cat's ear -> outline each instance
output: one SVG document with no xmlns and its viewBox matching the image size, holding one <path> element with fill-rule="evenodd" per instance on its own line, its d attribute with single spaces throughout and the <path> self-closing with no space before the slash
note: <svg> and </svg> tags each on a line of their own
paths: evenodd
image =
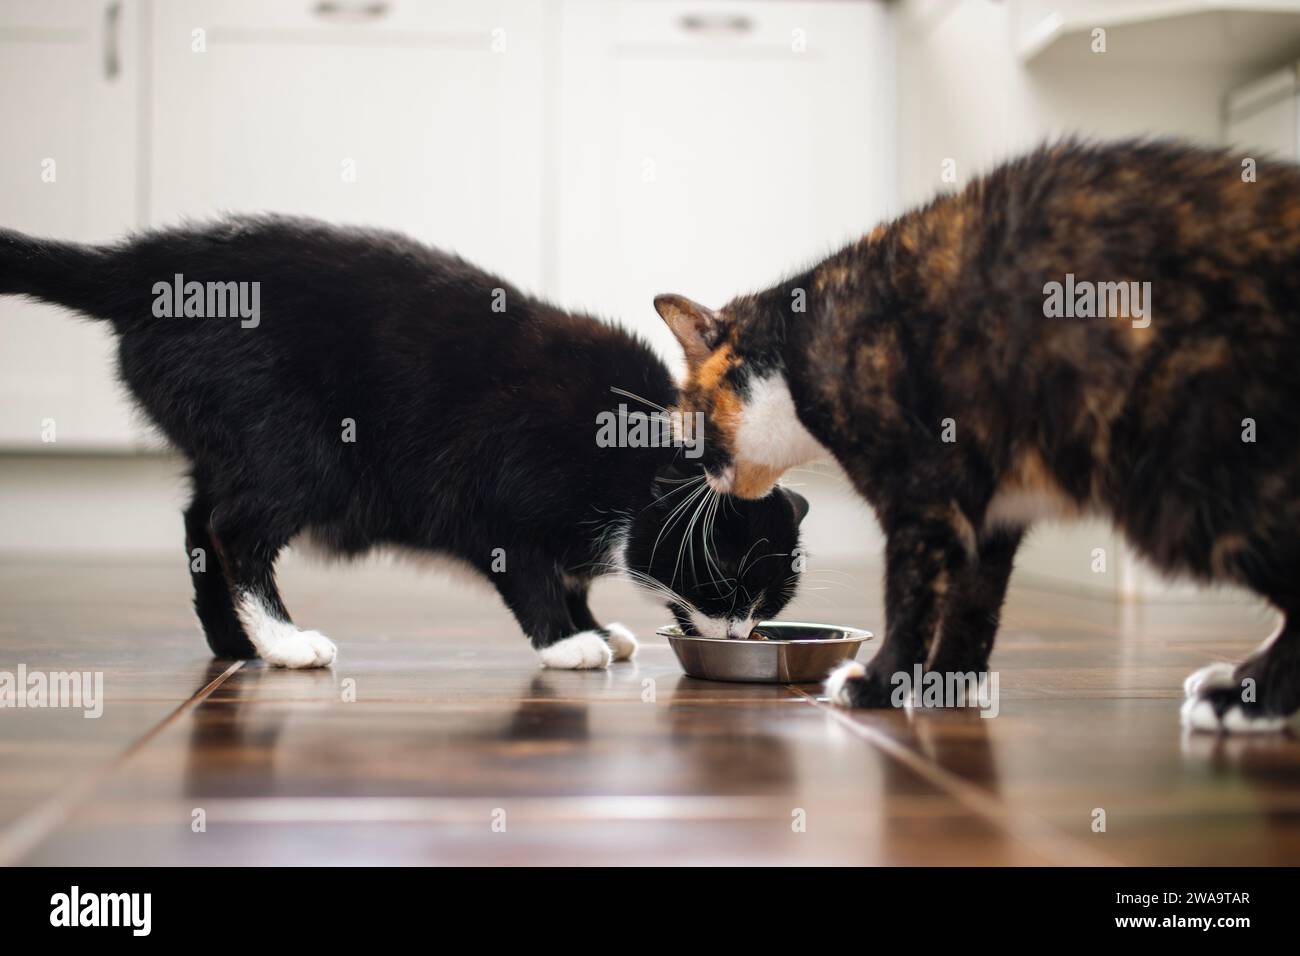
<svg viewBox="0 0 1300 956">
<path fill-rule="evenodd" d="M 810 507 L 808 500 L 798 493 L 786 488 L 781 488 L 780 490 L 791 504 L 795 512 L 796 524 L 801 524 L 808 512 Z"/>
<path fill-rule="evenodd" d="M 691 365 L 699 364 L 707 358 L 721 337 L 722 319 L 716 312 L 680 295 L 664 294 L 655 297 L 654 304 L 656 309 L 682 346 L 688 361 Z"/>
</svg>

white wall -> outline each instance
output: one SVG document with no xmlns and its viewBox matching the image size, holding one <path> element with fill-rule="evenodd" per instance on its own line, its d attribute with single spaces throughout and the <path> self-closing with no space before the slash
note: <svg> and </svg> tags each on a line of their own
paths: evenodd
<svg viewBox="0 0 1300 956">
<path fill-rule="evenodd" d="M 8 0 L 0 5 L 0 226 L 76 240 L 104 241 L 138 225 L 136 162 L 139 145 L 139 123 L 141 7 L 130 3 L 114 19 L 107 16 L 105 4 L 68 0 Z M 0 299 L 0 447 L 39 448 L 51 421 L 64 446 L 88 449 L 130 448 L 140 434 L 115 383 L 113 336 L 105 326 L 73 320 L 49 307 L 6 297 Z"/>
<path fill-rule="evenodd" d="M 893 21 L 883 2 L 823 0 L 392 0 L 380 17 L 322 17 L 313 4 L 248 0 L 123 0 L 123 16 L 110 23 L 103 5 L 79 0 L 12 0 L 0 11 L 0 224 L 54 236 L 101 241 L 135 228 L 232 211 L 271 210 L 396 228 L 459 253 L 567 306 L 585 308 L 638 330 L 675 365 L 680 355 L 650 304 L 655 293 L 678 290 L 712 301 L 777 280 L 785 271 L 868 229 L 896 203 Z M 0 299 L 0 553 L 168 553 L 178 546 L 182 465 L 155 453 L 138 456 L 143 430 L 113 378 L 111 337 L 103 326 L 75 320 L 54 307 Z M 813 509 L 814 549 L 871 553 L 872 524 L 857 502 L 829 492 L 836 504 Z M 52 153 L 59 162 L 56 182 L 41 181 L 41 158 Z M 55 443 L 40 441 L 45 420 L 55 421 Z M 118 49 L 119 69 L 106 69 L 106 49 Z"/>
<path fill-rule="evenodd" d="M 1172 135 L 1210 144 L 1223 142 L 1223 100 L 1231 89 L 1272 68 L 1287 49 L 1297 50 L 1295 17 L 1236 19 L 1221 15 L 1135 23 L 1128 21 L 1162 4 L 1085 0 L 1061 3 L 1050 0 L 906 0 L 898 6 L 898 133 L 900 200 L 904 208 L 961 185 L 987 168 L 1048 138 L 1071 134 L 1105 139 L 1141 135 Z M 1091 521 L 1069 526 L 1045 526 L 1034 531 L 1018 560 L 1022 574 L 1081 588 L 1167 599 L 1198 593 L 1190 586 L 1164 581 L 1134 557 L 1105 522 Z M 1059 11 L 1061 20 L 1076 18 L 1087 28 L 1067 34 L 1027 63 L 1021 53 L 1027 33 Z M 1093 53 L 1090 23 L 1106 28 L 1106 53 Z M 1174 12 L 1215 6 L 1164 0 L 1162 8 Z M 943 163 L 955 159 L 957 183 L 942 181 Z M 1096 548 L 1104 551 L 1105 572 L 1098 573 Z"/>
<path fill-rule="evenodd" d="M 950 186 L 940 179 L 941 163 L 955 158 L 959 185 L 993 164 L 1052 137 L 1070 133 L 1099 138 L 1169 134 L 1215 145 L 1223 140 L 1222 101 L 1232 88 L 1271 68 L 1275 62 L 1199 51 L 1187 56 L 1176 55 L 1188 32 L 1178 20 L 1146 26 L 1109 26 L 1106 53 L 1092 53 L 1092 34 L 1082 31 L 1066 36 L 1028 63 L 1021 56 L 1022 29 L 1030 14 L 1058 8 L 1136 9 L 1138 3 L 1032 3 L 992 0 L 906 0 L 898 6 L 898 139 L 901 201 L 908 206 Z M 1233 37 L 1222 27 L 1221 47 L 1231 51 Z M 1097 23 L 1108 22 L 1099 12 Z"/>
<path fill-rule="evenodd" d="M 120 17 L 106 15 L 111 6 L 77 0 L 11 0 L 0 11 L 0 223 L 37 234 L 102 241 L 140 227 L 206 219 L 227 212 L 283 212 L 396 229 L 455 252 L 529 290 L 625 324 L 643 334 L 675 365 L 680 354 L 650 305 L 654 294 L 677 289 L 711 300 L 770 284 L 790 269 L 863 232 L 889 210 L 896 197 L 892 21 L 883 1 L 787 0 L 392 0 L 385 4 L 329 5 L 361 13 L 321 14 L 322 5 L 254 0 L 122 0 Z M 46 422 L 53 420 L 60 451 L 125 451 L 139 446 L 142 433 L 113 379 L 111 337 L 102 325 L 70 319 L 54 307 L 0 299 L 0 450 L 43 451 Z M 57 163 L 57 179 L 43 178 L 46 157 Z"/>
<path fill-rule="evenodd" d="M 763 288 L 870 230 L 896 203 L 894 24 L 883 2 L 709 2 L 610 3 L 605 0 L 580 0 L 563 5 L 558 57 L 555 218 L 559 250 L 555 291 L 561 301 L 616 318 L 644 335 L 676 364 L 680 352 L 650 304 L 658 293 L 678 292 L 717 306 L 734 295 Z M 685 30 L 680 25 L 695 18 L 706 26 Z"/>
</svg>

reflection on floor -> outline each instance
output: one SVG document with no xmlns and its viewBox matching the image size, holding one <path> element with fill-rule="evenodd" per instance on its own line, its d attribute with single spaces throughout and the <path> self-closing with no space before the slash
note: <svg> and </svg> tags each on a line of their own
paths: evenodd
<svg viewBox="0 0 1300 956">
<path fill-rule="evenodd" d="M 1177 717 L 1183 676 L 1206 662 L 1239 658 L 1267 635 L 1273 619 L 1265 608 L 1221 603 L 1130 606 L 1023 588 L 1013 592 L 994 660 L 1001 692 L 997 717 L 951 710 L 842 713 L 817 700 L 818 688 L 714 684 L 683 678 L 666 644 L 652 634 L 663 613 L 621 583 L 604 584 L 595 601 L 599 615 L 631 625 L 643 639 L 638 659 L 599 673 L 543 671 L 493 594 L 374 568 L 293 571 L 284 590 L 297 618 L 340 643 L 340 660 L 330 672 L 289 672 L 211 661 L 191 619 L 184 566 L 18 562 L 0 562 L 0 671 L 103 671 L 106 703 L 98 720 L 71 709 L 0 709 L 0 863 L 80 864 L 673 863 L 993 864 L 1038 863 L 1278 864 L 1300 860 L 1300 742 L 1293 738 L 1219 739 L 1180 734 Z M 818 573 L 789 617 L 880 627 L 878 569 Z"/>
</svg>

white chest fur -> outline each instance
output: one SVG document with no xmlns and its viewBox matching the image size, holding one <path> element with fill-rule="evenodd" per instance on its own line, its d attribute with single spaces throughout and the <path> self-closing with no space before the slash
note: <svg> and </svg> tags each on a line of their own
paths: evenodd
<svg viewBox="0 0 1300 956">
<path fill-rule="evenodd" d="M 784 375 L 771 373 L 749 383 L 735 439 L 735 457 L 738 461 L 752 463 L 779 470 L 830 456 L 828 451 L 810 434 L 800 421 Z"/>
</svg>

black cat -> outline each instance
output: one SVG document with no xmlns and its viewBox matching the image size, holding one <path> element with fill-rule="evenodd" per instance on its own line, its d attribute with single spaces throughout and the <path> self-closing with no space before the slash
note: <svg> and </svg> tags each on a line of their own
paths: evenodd
<svg viewBox="0 0 1300 956">
<path fill-rule="evenodd" d="M 287 667 L 327 666 L 337 652 L 327 637 L 294 627 L 274 584 L 274 560 L 301 531 L 334 553 L 350 556 L 384 545 L 442 552 L 474 567 L 493 583 L 548 667 L 591 668 L 633 655 L 637 643 L 625 627 L 598 625 L 587 604 L 592 578 L 619 569 L 664 599 L 687 629 L 715 636 L 746 636 L 753 621 L 779 613 L 797 586 L 798 527 L 807 503 L 789 491 L 753 502 L 719 498 L 692 457 L 702 438 L 686 424 L 667 435 L 661 413 L 678 399 L 669 372 L 644 343 L 621 329 L 549 306 L 456 258 L 392 233 L 334 227 L 302 218 L 256 217 L 147 233 L 103 247 L 40 240 L 0 230 L 0 294 L 24 294 L 111 321 L 119 338 L 120 376 L 155 424 L 192 463 L 193 498 L 184 515 L 197 612 L 215 655 L 257 657 Z"/>
</svg>

